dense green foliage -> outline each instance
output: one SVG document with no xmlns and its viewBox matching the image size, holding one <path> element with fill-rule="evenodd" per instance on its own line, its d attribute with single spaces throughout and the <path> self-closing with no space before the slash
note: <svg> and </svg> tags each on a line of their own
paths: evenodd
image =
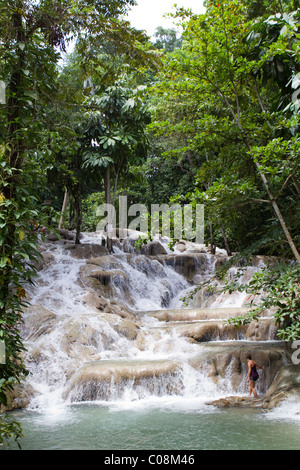
<svg viewBox="0 0 300 470">
<path fill-rule="evenodd" d="M 250 281 L 248 285 L 240 285 L 238 281 L 239 276 L 243 273 L 241 269 L 236 276 L 237 280 L 227 280 L 223 291 L 231 293 L 235 291 L 244 292 L 248 293 L 252 299 L 260 298 L 259 303 L 256 304 L 254 300 L 250 301 L 251 312 L 243 317 L 230 318 L 229 323 L 238 326 L 250 323 L 254 320 L 257 320 L 261 314 L 270 309 L 274 311 L 274 316 L 279 327 L 277 333 L 279 339 L 288 342 L 293 342 L 300 338 L 300 268 L 299 264 L 293 264 L 282 262 L 265 267 L 261 272 L 256 273 Z"/>
<path fill-rule="evenodd" d="M 26 286 L 34 281 L 35 265 L 39 255 L 37 246 L 41 227 L 47 225 L 51 230 L 51 218 L 56 225 L 58 219 L 55 212 L 66 186 L 76 200 L 77 225 L 80 225 L 81 190 L 83 174 L 81 164 L 82 135 L 77 133 L 81 123 L 79 110 L 85 106 L 86 90 L 79 92 L 78 86 L 83 75 L 74 77 L 76 94 L 69 100 L 66 86 L 61 77 L 59 62 L 69 40 L 77 41 L 81 63 L 76 70 L 82 70 L 87 63 L 83 60 L 96 42 L 108 42 L 126 58 L 136 55 L 132 63 L 148 60 L 149 54 L 143 47 L 147 40 L 144 34 L 135 30 L 121 17 L 134 0 L 108 1 L 89 1 L 66 0 L 62 2 L 9 0 L 0 4 L 0 81 L 5 84 L 5 98 L 0 105 L 0 238 L 0 338 L 5 344 L 5 364 L 0 365 L 0 404 L 5 406 L 9 390 L 27 375 L 22 358 L 23 346 L 19 331 L 22 320 L 22 310 L 26 304 Z M 18 425 L 0 419 L 0 441 L 13 437 L 18 438 L 20 434 Z M 44 199 L 50 201 L 51 206 L 44 204 Z"/>
<path fill-rule="evenodd" d="M 227 285 L 225 289 L 246 289 L 253 293 L 263 290 L 266 294 L 261 304 L 248 319 L 237 319 L 240 323 L 256 318 L 262 308 L 276 307 L 280 338 L 289 341 L 300 337 L 299 317 L 300 165 L 299 113 L 300 107 L 300 23 L 299 0 L 239 0 L 207 1 L 205 15 L 195 15 L 181 8 L 174 14 L 183 27 L 182 38 L 174 30 L 158 27 L 154 42 L 130 26 L 123 16 L 135 0 L 74 0 L 52 1 L 8 0 L 0 4 L 0 80 L 6 85 L 6 101 L 0 105 L 0 338 L 6 345 L 6 364 L 0 366 L 0 404 L 5 405 L 7 392 L 27 374 L 22 359 L 23 346 L 19 331 L 26 298 L 26 286 L 34 281 L 35 263 L 38 259 L 39 228 L 45 226 L 52 230 L 58 223 L 64 195 L 69 197 L 68 212 L 65 216 L 65 226 L 77 232 L 76 243 L 80 243 L 80 230 L 95 230 L 97 223 L 96 208 L 103 201 L 117 203 L 118 195 L 127 195 L 129 202 L 145 204 L 180 203 L 205 204 L 205 242 L 211 245 L 212 252 L 217 245 L 231 253 L 274 255 L 289 261 L 259 273 L 248 286 Z M 0 420 L 0 440 L 21 435 L 17 424 Z M 64 55 L 69 43 L 74 45 L 72 54 Z"/>
<path fill-rule="evenodd" d="M 166 56 L 164 71 L 154 87 L 154 95 L 157 102 L 155 120 L 151 126 L 157 136 L 165 136 L 165 156 L 175 164 L 185 166 L 195 176 L 196 186 L 187 194 L 177 194 L 187 199 L 205 203 L 208 229 L 212 228 L 219 243 L 222 226 L 232 251 L 242 250 L 252 245 L 255 252 L 277 254 L 283 251 L 289 256 L 294 255 L 299 261 L 299 254 L 295 245 L 299 242 L 299 187 L 298 183 L 299 171 L 298 102 L 292 100 L 299 71 L 299 15 L 296 11 L 250 20 L 244 2 L 234 1 L 220 2 L 208 2 L 207 14 L 193 17 L 185 24 L 184 39 L 182 48 Z"/>
</svg>

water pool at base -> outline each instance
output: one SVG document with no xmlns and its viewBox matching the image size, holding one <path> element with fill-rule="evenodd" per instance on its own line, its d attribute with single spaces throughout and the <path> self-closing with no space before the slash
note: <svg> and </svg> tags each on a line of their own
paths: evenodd
<svg viewBox="0 0 300 470">
<path fill-rule="evenodd" d="M 66 407 L 60 410 L 52 410 L 47 412 L 19 411 L 10 414 L 21 423 L 24 436 L 21 442 L 22 450 L 170 450 L 300 450 L 300 422 L 293 422 L 276 418 L 269 414 L 256 410 L 234 409 L 217 409 L 209 407 L 207 409 L 185 411 L 168 408 L 147 408 L 135 410 L 119 410 L 96 404 L 83 404 Z M 18 449 L 13 442 L 7 449 Z"/>
</svg>

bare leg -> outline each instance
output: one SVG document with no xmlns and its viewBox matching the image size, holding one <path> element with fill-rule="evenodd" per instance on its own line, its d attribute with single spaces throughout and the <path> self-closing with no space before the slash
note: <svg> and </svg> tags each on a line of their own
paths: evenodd
<svg viewBox="0 0 300 470">
<path fill-rule="evenodd" d="M 257 397 L 257 393 L 255 387 L 255 382 L 250 380 L 249 383 L 249 396 L 250 398 L 252 391 L 254 396 L 256 399 Z"/>
</svg>

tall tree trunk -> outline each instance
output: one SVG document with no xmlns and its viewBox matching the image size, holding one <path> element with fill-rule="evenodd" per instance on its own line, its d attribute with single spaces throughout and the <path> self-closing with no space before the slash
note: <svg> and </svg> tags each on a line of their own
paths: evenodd
<svg viewBox="0 0 300 470">
<path fill-rule="evenodd" d="M 221 231 L 224 242 L 225 248 L 227 252 L 228 256 L 230 256 L 232 255 L 228 241 L 225 231 L 219 220 L 218 222 L 219 226 Z"/>
<path fill-rule="evenodd" d="M 105 200 L 107 205 L 111 205 L 111 196 L 110 175 L 110 170 L 109 166 L 105 169 L 104 180 L 105 196 Z M 108 214 L 107 219 L 108 217 L 107 243 L 107 247 L 110 254 L 112 251 L 112 244 L 111 233 L 109 233 L 109 229 L 110 231 L 112 227 L 112 214 L 110 208 L 108 208 Z"/>
<path fill-rule="evenodd" d="M 65 191 L 63 203 L 62 208 L 61 215 L 58 227 L 60 230 L 62 227 L 64 218 L 68 203 L 69 196 L 68 194 L 68 190 L 66 189 Z"/>
<path fill-rule="evenodd" d="M 110 169 L 108 165 L 106 169 L 105 168 L 104 179 L 105 198 L 106 205 L 107 204 L 111 204 L 111 195 L 110 176 Z"/>
<path fill-rule="evenodd" d="M 115 205 L 115 201 L 117 189 L 119 175 L 122 167 L 122 164 L 124 160 L 124 155 L 122 155 L 118 168 L 115 174 L 115 181 L 113 191 L 113 203 L 112 201 L 113 206 Z"/>
<path fill-rule="evenodd" d="M 298 195 L 300 195 L 300 186 L 298 182 L 295 177 L 294 175 L 292 178 L 292 179 L 295 186 L 297 190 Z"/>
<path fill-rule="evenodd" d="M 75 213 L 74 202 L 74 198 L 72 197 L 70 197 L 69 212 L 69 230 L 74 230 L 75 224 Z"/>
<path fill-rule="evenodd" d="M 210 225 L 210 235 L 211 243 L 210 241 L 211 247 L 210 251 L 213 256 L 216 252 L 216 247 L 214 238 L 213 233 L 213 226 L 211 222 Z"/>
<path fill-rule="evenodd" d="M 75 195 L 75 201 L 76 221 L 76 232 L 75 245 L 80 244 L 80 238 L 82 219 L 82 206 L 81 195 L 82 197 L 81 190 L 81 182 L 79 181 L 76 186 Z"/>
</svg>

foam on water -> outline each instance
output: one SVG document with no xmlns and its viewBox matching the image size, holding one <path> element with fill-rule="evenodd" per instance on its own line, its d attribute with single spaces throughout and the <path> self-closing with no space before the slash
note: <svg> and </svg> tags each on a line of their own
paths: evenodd
<svg viewBox="0 0 300 470">
<path fill-rule="evenodd" d="M 299 396 L 295 397 L 291 397 L 287 399 L 281 404 L 278 407 L 274 408 L 265 415 L 265 418 L 271 420 L 275 420 L 292 422 L 296 423 L 300 425 L 300 407 Z"/>
<path fill-rule="evenodd" d="M 85 260 L 74 260 L 66 250 L 60 245 L 50 246 L 47 252 L 55 258 L 55 261 L 51 263 L 42 270 L 38 278 L 37 285 L 35 288 L 29 287 L 28 292 L 30 296 L 30 303 L 33 305 L 41 305 L 58 315 L 73 315 L 79 312 L 87 311 L 83 305 L 82 300 L 84 293 L 78 286 L 78 279 L 80 267 L 85 264 Z"/>
<path fill-rule="evenodd" d="M 81 267 L 85 267 L 86 261 L 72 257 L 71 252 L 59 244 L 49 245 L 46 252 L 54 259 L 39 272 L 39 278 L 36 286 L 28 290 L 31 304 L 42 306 L 54 314 L 53 324 L 42 334 L 24 343 L 29 352 L 27 360 L 31 374 L 28 380 L 35 392 L 28 409 L 43 410 L 55 420 L 57 409 L 60 416 L 65 415 L 60 411 L 71 402 L 66 398 L 65 393 L 72 375 L 88 361 L 175 361 L 179 364 L 175 371 L 141 380 L 138 384 L 132 379 L 118 384 L 113 381 L 107 384 L 108 395 L 105 400 L 95 398 L 95 403 L 104 404 L 114 410 L 122 410 L 157 407 L 184 410 L 201 410 L 209 408 L 204 403 L 234 392 L 227 377 L 216 385 L 204 371 L 199 371 L 190 365 L 191 359 L 199 354 L 200 346 L 179 335 L 175 328 L 168 330 L 161 327 L 165 324 L 147 315 L 139 315 L 139 333 L 142 340 L 140 345 L 118 332 L 117 325 L 121 320 L 116 314 L 113 322 L 96 309 L 89 306 L 83 300 L 88 292 L 79 281 Z M 125 253 L 116 248 L 109 259 L 113 259 L 126 277 L 125 286 L 119 283 L 113 284 L 113 295 L 116 303 L 121 300 L 133 313 L 153 311 L 167 308 L 171 309 L 182 308 L 182 298 L 192 287 L 186 279 L 169 266 L 165 265 L 154 259 L 140 255 Z M 99 243 L 99 234 L 85 234 L 82 241 L 86 243 Z M 214 261 L 206 255 L 211 262 L 207 263 L 208 271 L 202 274 L 202 279 L 206 279 L 213 273 Z M 221 297 L 215 300 L 215 306 L 227 306 L 228 299 Z M 236 307 L 241 302 L 240 298 L 234 300 Z M 126 297 L 124 288 L 129 290 L 130 296 Z M 30 309 L 24 316 L 30 316 Z M 85 338 L 93 338 L 87 342 Z M 85 331 L 90 333 L 85 337 Z"/>
</svg>

